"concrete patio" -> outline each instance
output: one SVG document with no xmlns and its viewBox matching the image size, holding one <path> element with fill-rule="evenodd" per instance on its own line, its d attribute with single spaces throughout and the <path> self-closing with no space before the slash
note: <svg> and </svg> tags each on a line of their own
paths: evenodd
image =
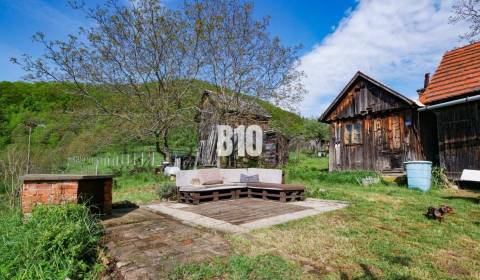
<svg viewBox="0 0 480 280">
<path fill-rule="evenodd" d="M 303 201 L 284 203 L 266 200 L 250 198 L 245 199 L 231 200 L 225 200 L 195 205 L 171 202 L 165 202 L 143 206 L 144 209 L 157 213 L 167 215 L 185 224 L 195 226 L 200 226 L 224 232 L 233 233 L 244 233 L 254 229 L 272 226 L 294 220 L 316 215 L 348 206 L 347 202 L 315 199 L 307 199 Z"/>
</svg>

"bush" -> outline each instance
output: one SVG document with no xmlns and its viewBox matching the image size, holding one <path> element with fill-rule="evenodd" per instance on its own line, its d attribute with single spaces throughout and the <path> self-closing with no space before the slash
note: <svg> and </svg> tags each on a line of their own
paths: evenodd
<svg viewBox="0 0 480 280">
<path fill-rule="evenodd" d="M 82 205 L 67 205 L 55 206 L 37 206 L 30 217 L 24 222 L 21 213 L 12 211 L 2 214 L 0 218 L 0 238 L 2 243 L 0 247 L 0 275 L 6 279 L 86 279 L 95 277 L 98 247 L 102 233 L 102 229 L 97 220 L 91 216 L 87 207 Z"/>
<path fill-rule="evenodd" d="M 176 196 L 176 186 L 174 183 L 170 182 L 166 182 L 164 183 L 158 187 L 156 191 L 158 195 L 161 199 L 166 199 L 166 200 L 170 199 L 174 199 Z"/>
</svg>

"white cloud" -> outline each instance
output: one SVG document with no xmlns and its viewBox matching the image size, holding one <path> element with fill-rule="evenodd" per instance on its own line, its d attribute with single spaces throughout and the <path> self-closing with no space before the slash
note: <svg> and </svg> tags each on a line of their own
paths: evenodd
<svg viewBox="0 0 480 280">
<path fill-rule="evenodd" d="M 347 14 L 334 31 L 302 58 L 301 68 L 306 74 L 305 84 L 309 92 L 301 108 L 302 114 L 309 116 L 319 116 L 352 77 L 356 71 L 360 70 L 412 98 L 416 98 L 416 90 L 422 86 L 424 73 L 434 71 L 443 53 L 448 50 L 463 44 L 459 39 L 459 35 L 465 32 L 465 26 L 448 24 L 448 19 L 451 14 L 451 1 L 437 0 L 360 0 L 356 8 Z"/>
</svg>

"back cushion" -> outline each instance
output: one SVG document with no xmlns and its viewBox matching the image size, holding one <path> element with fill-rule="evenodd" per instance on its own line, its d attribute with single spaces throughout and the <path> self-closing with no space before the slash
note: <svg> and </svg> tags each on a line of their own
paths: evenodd
<svg viewBox="0 0 480 280">
<path fill-rule="evenodd" d="M 211 182 L 215 181 L 217 182 L 221 181 L 223 182 L 222 176 L 220 172 L 220 169 L 216 168 L 210 168 L 206 169 L 199 169 L 198 172 L 200 182 L 202 185 L 206 183 L 207 182 Z"/>
<path fill-rule="evenodd" d="M 241 178 L 242 174 L 245 175 L 247 175 L 247 169 L 220 169 L 221 175 L 224 182 L 231 183 L 237 183 L 241 182 Z"/>
<path fill-rule="evenodd" d="M 192 184 L 192 180 L 194 179 L 198 179 L 198 170 L 181 170 L 177 173 L 176 178 L 176 186 L 180 187 L 187 186 L 191 186 Z"/>
<path fill-rule="evenodd" d="M 259 182 L 264 183 L 270 183 L 281 184 L 282 182 L 282 170 L 278 169 L 272 169 L 252 168 L 248 168 L 248 176 L 252 176 L 257 175 L 259 176 Z"/>
</svg>

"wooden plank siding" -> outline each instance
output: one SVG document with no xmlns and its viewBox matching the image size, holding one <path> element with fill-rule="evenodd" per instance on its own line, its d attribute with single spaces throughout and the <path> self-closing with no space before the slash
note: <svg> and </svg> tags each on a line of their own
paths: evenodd
<svg viewBox="0 0 480 280">
<path fill-rule="evenodd" d="M 455 179 L 459 178 L 463 169 L 473 169 L 480 170 L 480 103 L 479 101 L 441 108 L 434 111 L 437 117 L 439 150 L 440 161 L 441 167 L 445 168 L 447 174 L 449 178 Z"/>
<path fill-rule="evenodd" d="M 404 97 L 390 90 L 367 76 L 357 74 L 328 110 L 328 112 L 321 117 L 321 121 L 330 123 L 331 131 L 329 171 L 342 170 L 364 170 L 387 171 L 398 171 L 403 169 L 403 162 L 409 160 L 419 160 L 424 159 L 418 131 L 419 120 L 417 110 L 418 106 L 412 101 L 406 102 Z"/>
</svg>

